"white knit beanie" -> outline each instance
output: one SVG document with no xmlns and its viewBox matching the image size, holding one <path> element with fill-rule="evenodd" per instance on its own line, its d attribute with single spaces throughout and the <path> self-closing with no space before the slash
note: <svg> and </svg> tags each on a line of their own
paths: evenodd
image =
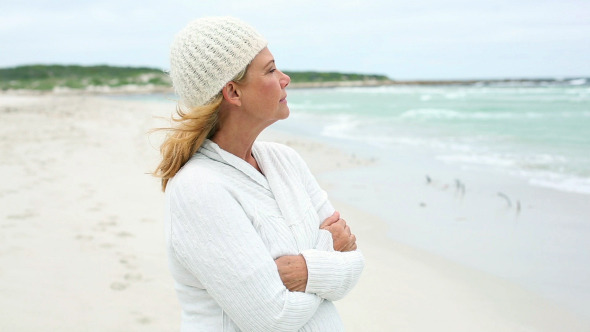
<svg viewBox="0 0 590 332">
<path fill-rule="evenodd" d="M 267 46 L 267 41 L 251 26 L 237 19 L 230 17 L 211 17 L 194 20 L 190 23 L 176 35 L 171 48 L 171 59 L 170 76 L 176 93 L 185 107 L 192 107 L 204 105 L 220 92 L 224 85 L 231 80 L 246 67 L 259 52 Z"/>
</svg>

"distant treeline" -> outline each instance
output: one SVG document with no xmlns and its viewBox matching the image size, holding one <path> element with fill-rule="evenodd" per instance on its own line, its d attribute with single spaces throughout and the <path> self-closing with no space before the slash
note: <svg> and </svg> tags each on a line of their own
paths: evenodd
<svg viewBox="0 0 590 332">
<path fill-rule="evenodd" d="M 117 67 L 104 65 L 100 66 L 54 65 L 30 65 L 11 68 L 4 68 L 0 69 L 0 90 L 17 89 L 51 90 L 57 87 L 62 87 L 74 89 L 82 89 L 92 86 L 100 86 L 117 87 L 127 85 L 137 85 L 144 86 L 148 85 L 163 86 L 169 86 L 170 82 L 168 76 L 162 71 L 157 69 L 141 67 Z"/>
<path fill-rule="evenodd" d="M 123 67 L 100 65 L 102 66 L 54 65 L 29 65 L 10 68 L 0 68 L 0 90 L 18 89 L 51 91 L 55 88 L 83 89 L 93 86 L 98 87 L 118 87 L 132 85 L 148 87 L 167 87 L 171 85 L 169 77 L 166 73 L 159 69 L 143 67 Z M 389 80 L 386 76 L 331 72 L 316 72 L 308 71 L 304 72 L 284 71 L 290 76 L 293 83 L 322 82 L 332 82 Z"/>
<path fill-rule="evenodd" d="M 384 75 L 366 74 L 345 73 L 333 72 L 324 72 L 304 71 L 300 72 L 288 71 L 284 73 L 290 76 L 292 82 L 297 83 L 320 82 L 332 82 L 355 81 L 386 81 L 391 79 Z"/>
</svg>

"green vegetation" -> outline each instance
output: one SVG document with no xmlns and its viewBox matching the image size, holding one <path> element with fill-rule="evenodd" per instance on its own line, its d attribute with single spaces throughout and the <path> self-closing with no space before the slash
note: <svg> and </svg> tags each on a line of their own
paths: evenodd
<svg viewBox="0 0 590 332">
<path fill-rule="evenodd" d="M 333 82 L 356 81 L 365 81 L 372 80 L 383 81 L 387 81 L 390 79 L 386 76 L 382 75 L 360 74 L 349 73 L 329 72 L 316 72 L 312 71 L 298 72 L 285 71 L 285 74 L 289 75 L 293 83 L 323 82 Z"/>
<path fill-rule="evenodd" d="M 115 88 L 128 85 L 146 86 L 168 88 L 171 84 L 168 75 L 160 69 L 141 67 L 88 66 L 66 65 L 29 65 L 10 68 L 0 68 L 0 90 L 17 89 L 50 91 L 56 88 L 85 89 L 91 87 L 110 87 Z M 291 78 L 293 83 L 322 82 L 367 81 L 383 81 L 390 80 L 385 76 L 330 72 L 296 72 L 286 71 Z"/>
<path fill-rule="evenodd" d="M 148 85 L 163 86 L 167 87 L 170 86 L 170 81 L 166 73 L 161 70 L 151 68 L 133 67 L 93 66 L 59 65 L 30 65 L 11 68 L 4 68 L 0 69 L 0 90 L 17 89 L 44 90 L 51 90 L 57 87 L 62 87 L 74 89 L 82 89 L 92 86 L 99 86 L 118 87 L 126 85 L 135 85 L 144 86 Z"/>
</svg>

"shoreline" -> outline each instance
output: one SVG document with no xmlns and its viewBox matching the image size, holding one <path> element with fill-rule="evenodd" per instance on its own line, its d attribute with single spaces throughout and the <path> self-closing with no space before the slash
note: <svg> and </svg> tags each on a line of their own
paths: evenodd
<svg viewBox="0 0 590 332">
<path fill-rule="evenodd" d="M 560 79 L 550 78 L 514 78 L 492 79 L 459 79 L 437 80 L 374 80 L 352 81 L 332 81 L 310 82 L 292 82 L 289 86 L 290 89 L 319 89 L 342 88 L 380 87 L 397 86 L 499 86 L 507 86 L 511 87 L 516 86 L 530 87 L 551 85 L 558 86 L 571 86 L 590 85 L 590 78 L 580 77 L 569 77 Z M 84 89 L 75 89 L 64 87 L 56 87 L 52 90 L 0 90 L 0 96 L 9 96 L 13 95 L 34 96 L 40 95 L 43 96 L 62 95 L 71 96 L 97 96 L 147 94 L 174 94 L 173 89 L 169 86 L 139 85 L 124 85 L 119 87 L 101 86 L 90 86 Z"/>
<path fill-rule="evenodd" d="M 180 313 L 167 265 L 162 224 L 163 200 L 158 181 L 147 174 L 157 163 L 160 134 L 146 135 L 149 129 L 162 126 L 162 121 L 153 117 L 168 117 L 174 110 L 173 104 L 111 99 L 102 97 L 52 95 L 30 96 L 1 96 L 0 103 L 3 122 L 0 134 L 0 168 L 9 176 L 0 186 L 3 209 L 1 224 L 3 239 L 0 243 L 0 265 L 10 268 L 0 272 L 0 330 L 25 330 L 38 329 L 77 331 L 81 329 L 163 331 L 178 330 Z M 285 143 L 295 148 L 309 165 L 337 208 L 346 216 L 366 258 L 366 267 L 358 285 L 345 299 L 336 303 L 348 331 L 385 330 L 433 331 L 496 331 L 501 330 L 588 331 L 590 323 L 565 309 L 505 280 L 450 261 L 432 253 L 399 243 L 387 237 L 392 227 L 382 218 L 358 209 L 334 195 L 348 178 L 331 179 L 328 175 L 340 171 L 360 172 L 381 162 L 299 135 L 278 131 L 270 127 L 259 139 Z"/>
</svg>

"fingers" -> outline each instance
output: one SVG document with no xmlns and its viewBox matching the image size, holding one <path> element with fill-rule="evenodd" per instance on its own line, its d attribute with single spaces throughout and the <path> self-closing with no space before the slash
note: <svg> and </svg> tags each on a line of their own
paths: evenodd
<svg viewBox="0 0 590 332">
<path fill-rule="evenodd" d="M 349 251 L 353 251 L 357 249 L 356 240 L 356 236 L 353 234 L 351 234 L 349 238 L 349 240 L 346 246 L 346 247 L 341 250 L 342 252 Z"/>
<path fill-rule="evenodd" d="M 323 229 L 339 221 L 340 217 L 340 213 L 337 211 L 335 211 L 331 216 L 324 220 L 320 226 L 320 229 Z"/>
<path fill-rule="evenodd" d="M 334 250 L 341 251 L 353 251 L 357 249 L 356 240 L 356 236 L 351 232 L 351 228 L 349 227 L 344 219 L 340 219 L 340 213 L 335 212 L 331 216 L 324 220 L 320 226 L 320 229 L 324 229 L 329 231 L 332 235 L 333 239 L 333 244 Z"/>
<path fill-rule="evenodd" d="M 346 225 L 346 221 L 343 219 L 338 219 L 338 220 L 330 224 L 329 226 L 336 227 L 340 228 L 344 230 L 347 226 Z"/>
<path fill-rule="evenodd" d="M 356 242 L 356 236 L 353 234 L 348 235 L 342 234 L 338 239 L 334 239 L 334 250 L 343 252 L 356 250 L 357 247 Z"/>
</svg>

